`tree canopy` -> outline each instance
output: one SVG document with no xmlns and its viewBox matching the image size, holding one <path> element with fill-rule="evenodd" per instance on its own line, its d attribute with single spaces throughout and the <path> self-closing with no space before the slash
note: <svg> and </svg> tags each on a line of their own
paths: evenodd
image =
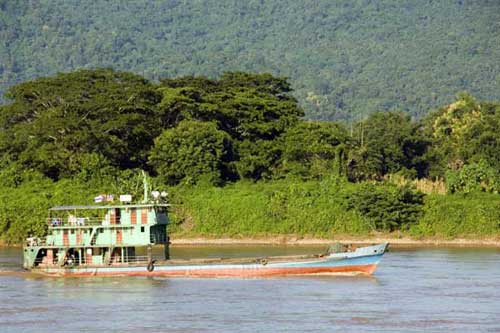
<svg viewBox="0 0 500 333">
<path fill-rule="evenodd" d="M 141 169 L 151 173 L 157 189 L 181 184 L 196 185 L 208 191 L 198 207 L 204 206 L 207 198 L 217 201 L 218 193 L 230 193 L 243 202 L 255 201 L 250 222 L 238 220 L 239 227 L 234 225 L 233 217 L 221 220 L 209 214 L 212 225 L 199 225 L 197 230 L 222 230 L 264 232 L 313 232 L 378 230 L 382 231 L 411 230 L 419 234 L 428 234 L 442 228 L 453 235 L 468 229 L 481 234 L 493 234 L 499 227 L 495 219 L 500 191 L 500 159 L 497 153 L 500 140 L 500 102 L 480 102 L 468 93 L 458 94 L 454 102 L 434 111 L 421 121 L 402 112 L 381 111 L 353 123 L 312 121 L 302 119 L 303 112 L 293 95 L 287 79 L 266 74 L 229 72 L 217 79 L 189 76 L 152 82 L 138 75 L 109 69 L 98 69 L 64 73 L 23 83 L 11 88 L 8 93 L 12 103 L 0 107 L 0 234 L 10 240 L 19 240 L 30 232 L 41 235 L 46 227 L 39 213 L 33 212 L 52 204 L 86 202 L 100 191 L 138 195 L 137 175 Z M 430 177 L 446 188 L 453 204 L 433 199 L 429 201 L 409 183 L 428 182 Z M 455 214 L 453 225 L 438 226 L 444 216 L 453 213 L 459 208 L 468 221 Z M 476 197 L 471 203 L 481 205 L 481 213 L 467 214 L 465 196 Z M 177 186 L 176 192 L 189 187 L 196 192 L 196 186 Z M 251 190 L 251 199 L 244 199 L 247 185 Z M 184 216 L 181 208 L 176 219 Z M 18 216 L 12 212 L 23 210 Z"/>
<path fill-rule="evenodd" d="M 121 168 L 131 168 L 143 165 L 149 148 L 153 140 L 159 133 L 159 129 L 154 124 L 155 108 L 161 96 L 148 81 L 138 75 L 107 70 L 83 70 L 28 82 L 12 87 L 6 95 L 13 100 L 11 104 L 1 107 L 0 118 L 0 150 L 3 158 L 27 168 L 33 168 L 55 179 L 73 174 L 78 171 L 91 159 L 98 158 L 102 163 Z"/>
<path fill-rule="evenodd" d="M 204 177 L 211 183 L 220 184 L 223 179 L 228 176 L 227 172 L 223 173 L 228 167 L 226 163 L 231 160 L 232 150 L 231 139 L 228 134 L 222 131 L 218 130 L 216 124 L 211 122 L 202 122 L 190 120 L 183 120 L 177 127 L 165 130 L 162 134 L 155 139 L 155 144 L 150 153 L 149 158 L 150 163 L 154 168 L 162 181 L 168 184 L 175 184 L 181 181 L 188 183 L 195 183 Z"/>
<path fill-rule="evenodd" d="M 55 180 L 78 176 L 91 177 L 140 168 L 157 175 L 168 184 L 193 183 L 205 178 L 216 185 L 243 179 L 253 180 L 281 178 L 293 175 L 306 179 L 319 179 L 332 174 L 354 182 L 383 179 L 389 175 L 398 174 L 407 178 L 438 178 L 447 180 L 451 192 L 477 190 L 498 192 L 500 161 L 497 152 L 500 147 L 500 103 L 480 102 L 468 93 L 459 93 L 455 102 L 434 111 L 422 120 L 414 119 L 404 112 L 384 111 L 373 113 L 364 119 L 353 123 L 308 121 L 301 119 L 304 114 L 286 78 L 276 77 L 266 73 L 227 72 L 218 79 L 191 76 L 176 78 L 165 78 L 156 84 L 136 74 L 104 69 L 64 73 L 19 84 L 7 91 L 12 103 L 0 107 L 0 161 L 4 175 L 11 174 L 12 185 L 39 174 Z"/>
</svg>

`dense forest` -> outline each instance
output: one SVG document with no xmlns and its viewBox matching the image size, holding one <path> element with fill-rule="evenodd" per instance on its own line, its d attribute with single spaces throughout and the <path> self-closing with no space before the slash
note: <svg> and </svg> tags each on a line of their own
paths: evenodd
<svg viewBox="0 0 500 333">
<path fill-rule="evenodd" d="M 214 80 L 227 71 L 268 72 L 279 77 L 287 77 L 308 120 L 359 120 L 374 111 L 401 110 L 419 119 L 431 109 L 451 103 L 457 91 L 468 91 L 481 100 L 500 100 L 500 41 L 500 3 L 496 0 L 391 1 L 387 0 L 295 1 L 291 0 L 203 1 L 123 1 L 119 0 L 103 1 L 60 0 L 42 1 L 0 0 L 0 95 L 15 84 L 36 78 L 74 70 L 109 67 L 138 74 L 156 82 L 165 77 L 206 76 Z"/>
<path fill-rule="evenodd" d="M 429 113 L 425 118 L 416 121 L 404 112 L 384 111 L 373 113 L 364 119 L 350 124 L 304 120 L 304 113 L 294 95 L 289 80 L 271 75 L 229 71 L 215 79 L 199 76 L 168 77 L 154 82 L 136 74 L 105 69 L 77 71 L 29 81 L 11 87 L 6 94 L 10 102 L 0 108 L 0 235 L 5 242 L 18 242 L 29 234 L 41 235 L 45 232 L 44 211 L 53 204 L 89 204 L 98 193 L 132 193 L 137 199 L 141 193 L 137 179 L 143 169 L 151 175 L 154 188 L 169 189 L 174 205 L 172 230 L 178 234 L 246 236 L 277 234 L 312 235 L 326 237 L 342 234 L 356 235 L 377 232 L 400 232 L 419 237 L 473 237 L 498 235 L 500 231 L 500 213 L 498 195 L 500 188 L 500 103 L 478 101 L 471 94 L 459 93 L 454 102 Z"/>
</svg>

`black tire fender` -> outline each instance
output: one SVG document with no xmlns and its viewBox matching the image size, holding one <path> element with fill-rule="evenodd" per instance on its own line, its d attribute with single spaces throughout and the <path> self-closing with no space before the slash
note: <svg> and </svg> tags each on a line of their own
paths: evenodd
<svg viewBox="0 0 500 333">
<path fill-rule="evenodd" d="M 155 267 L 154 266 L 154 261 L 150 261 L 152 262 L 149 262 L 147 266 L 147 270 L 148 272 L 152 272 L 153 271 Z"/>
</svg>

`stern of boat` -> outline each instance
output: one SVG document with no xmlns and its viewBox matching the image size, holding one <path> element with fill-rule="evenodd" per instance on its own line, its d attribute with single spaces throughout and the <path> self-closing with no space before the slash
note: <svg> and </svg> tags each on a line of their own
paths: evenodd
<svg viewBox="0 0 500 333">
<path fill-rule="evenodd" d="M 23 267 L 28 270 L 33 268 L 35 265 L 36 260 L 39 252 L 41 248 L 40 246 L 27 246 L 23 247 Z"/>
</svg>

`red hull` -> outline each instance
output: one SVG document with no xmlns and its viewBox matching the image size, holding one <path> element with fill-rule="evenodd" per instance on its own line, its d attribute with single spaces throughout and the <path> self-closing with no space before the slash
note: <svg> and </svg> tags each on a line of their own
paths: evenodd
<svg viewBox="0 0 500 333">
<path fill-rule="evenodd" d="M 367 275 L 373 274 L 377 267 L 376 263 L 367 265 L 359 265 L 339 267 L 323 267 L 291 268 L 274 268 L 242 269 L 206 269 L 166 270 L 162 271 L 161 268 L 150 272 L 145 269 L 140 271 L 107 272 L 105 271 L 85 272 L 61 272 L 60 275 L 68 276 L 152 276 L 175 277 L 248 277 L 271 276 L 302 275 L 327 274 L 356 273 Z"/>
</svg>

